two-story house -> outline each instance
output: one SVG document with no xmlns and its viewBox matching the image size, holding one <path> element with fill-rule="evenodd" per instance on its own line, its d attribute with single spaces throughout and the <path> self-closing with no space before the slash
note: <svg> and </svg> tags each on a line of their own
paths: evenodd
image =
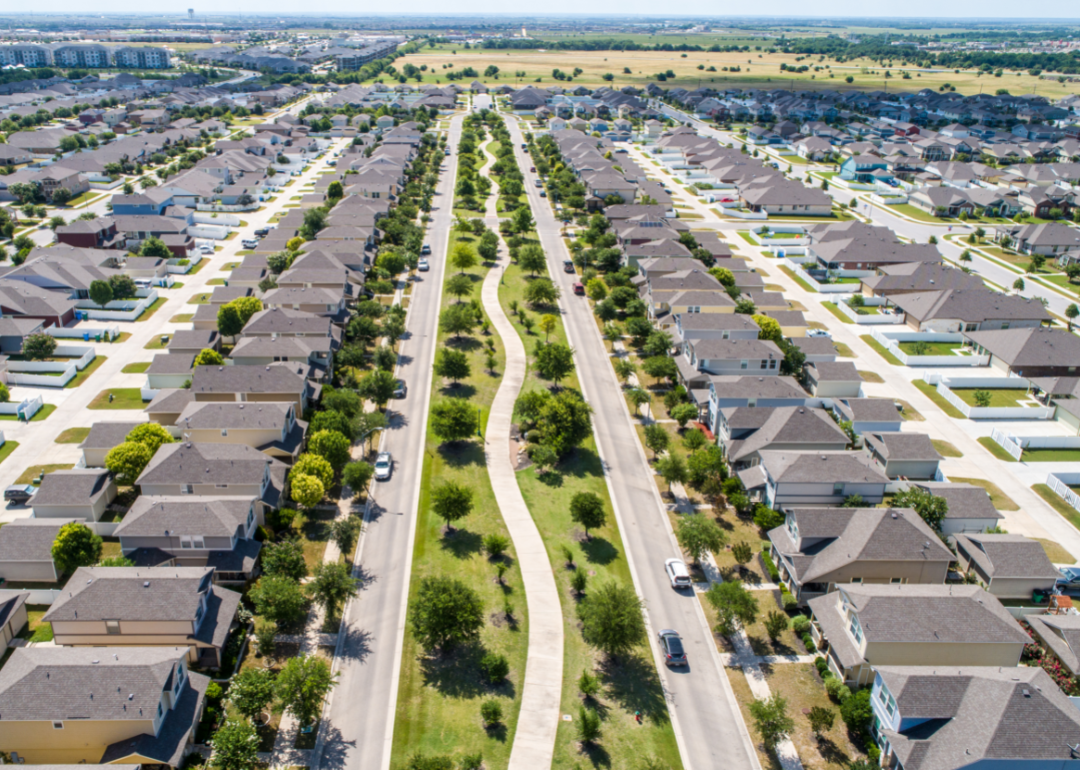
<svg viewBox="0 0 1080 770">
<path fill-rule="evenodd" d="M 0 743 L 16 763 L 77 765 L 82 764 L 140 764 L 179 767 L 193 742 L 195 730 L 201 718 L 209 677 L 187 671 L 187 650 L 170 647 L 104 647 L 78 648 L 41 645 L 16 649 L 0 673 L 0 703 L 4 703 L 0 726 Z"/>
<path fill-rule="evenodd" d="M 734 375 L 779 375 L 780 365 L 784 355 L 780 348 L 771 340 L 721 338 L 717 339 L 688 339 L 683 342 L 682 355 L 676 357 L 680 378 L 686 388 L 704 386 L 709 380 L 709 375 L 729 376 Z"/>
<path fill-rule="evenodd" d="M 282 493 L 288 466 L 245 444 L 179 442 L 161 446 L 136 481 L 144 496 L 171 496 L 188 495 L 218 497 L 223 496 L 257 498 L 267 508 L 276 508 Z"/>
<path fill-rule="evenodd" d="M 930 527 L 911 509 L 877 508 L 793 508 L 788 511 L 784 525 L 768 531 L 772 555 L 780 573 L 781 580 L 801 604 L 847 583 L 918 584 L 943 584 L 953 556 Z"/>
<path fill-rule="evenodd" d="M 260 366 L 196 366 L 192 373 L 191 392 L 196 402 L 293 402 L 300 413 L 307 408 L 311 401 L 316 400 L 321 389 L 306 377 L 311 367 L 305 362 L 283 362 Z"/>
<path fill-rule="evenodd" d="M 736 407 L 721 410 L 717 437 L 732 470 L 737 471 L 760 463 L 760 450 L 827 451 L 844 451 L 850 442 L 849 437 L 824 410 L 801 406 L 779 407 Z"/>
<path fill-rule="evenodd" d="M 1019 665 L 1024 646 L 1030 642 L 1029 637 L 999 600 L 979 587 L 971 585 L 924 585 L 912 584 L 878 585 L 849 583 L 828 594 L 811 599 L 808 604 L 813 616 L 812 635 L 818 647 L 826 654 L 830 669 L 843 681 L 854 687 L 867 686 L 874 681 L 873 666 L 888 665 L 957 666 L 974 665 L 1014 667 Z"/>
<path fill-rule="evenodd" d="M 262 544 L 255 539 L 257 527 L 264 521 L 258 498 L 247 496 L 198 497 L 193 495 L 175 496 L 156 496 L 142 495 L 136 501 L 115 532 L 119 540 L 122 553 L 139 567 L 213 567 L 215 583 L 243 583 L 257 574 L 256 565 Z"/>
<path fill-rule="evenodd" d="M 231 403 L 227 402 L 193 402 L 187 405 L 174 424 L 184 442 L 242 444 L 252 447 L 274 459 L 290 464 L 296 459 L 303 445 L 308 423 L 297 419 L 295 405 L 290 402 Z"/>
<path fill-rule="evenodd" d="M 875 462 L 862 452 L 830 451 L 758 450 L 759 463 L 736 473 L 751 499 L 760 501 L 777 510 L 783 510 L 791 506 L 840 505 L 851 495 L 859 495 L 869 506 L 882 502 L 889 479 L 880 471 Z"/>
<path fill-rule="evenodd" d="M 54 471 L 46 474 L 31 501 L 35 519 L 78 519 L 88 522 L 101 521 L 110 503 L 116 498 L 117 488 L 109 472 L 103 469 L 71 469 Z"/>
<path fill-rule="evenodd" d="M 1035 591 L 1051 591 L 1061 575 L 1051 562 L 1041 544 L 1036 540 L 1017 534 L 987 534 L 971 532 L 953 535 L 959 567 L 971 575 L 992 594 L 1003 599 L 1029 599 Z"/>
</svg>

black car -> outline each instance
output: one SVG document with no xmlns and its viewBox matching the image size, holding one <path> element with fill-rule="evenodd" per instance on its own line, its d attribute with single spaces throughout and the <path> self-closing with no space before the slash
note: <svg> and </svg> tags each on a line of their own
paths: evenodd
<svg viewBox="0 0 1080 770">
<path fill-rule="evenodd" d="M 575 269 L 574 264 L 572 260 L 564 260 L 563 266 L 564 272 L 569 273 L 574 273 Z"/>
<path fill-rule="evenodd" d="M 14 485 L 6 488 L 4 495 L 5 502 L 6 501 L 24 504 L 29 501 L 37 491 L 33 485 Z"/>
<path fill-rule="evenodd" d="M 670 666 L 677 665 L 688 665 L 688 660 L 680 637 L 677 632 L 671 629 L 663 629 L 658 633 L 658 637 L 662 651 L 666 658 L 665 663 Z"/>
<path fill-rule="evenodd" d="M 431 248 L 430 244 L 423 244 L 420 252 L 421 256 L 429 256 L 431 253 Z"/>
</svg>

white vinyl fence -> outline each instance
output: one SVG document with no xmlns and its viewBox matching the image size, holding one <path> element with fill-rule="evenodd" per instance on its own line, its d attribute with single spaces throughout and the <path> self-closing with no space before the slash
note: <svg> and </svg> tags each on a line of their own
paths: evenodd
<svg viewBox="0 0 1080 770">
<path fill-rule="evenodd" d="M 1080 495 L 1073 491 L 1070 485 L 1080 484 L 1080 473 L 1058 473 L 1056 474 L 1049 474 L 1046 482 L 1048 486 L 1075 510 L 1080 511 Z"/>
<path fill-rule="evenodd" d="M 1006 434 L 999 429 L 994 429 L 991 435 L 991 439 L 998 444 L 1011 456 L 1019 462 L 1023 453 L 1023 448 L 1017 439 Z"/>
<path fill-rule="evenodd" d="M 879 313 L 859 314 L 857 310 L 849 305 L 846 299 L 837 297 L 836 307 L 856 324 L 861 325 L 894 325 L 903 324 L 906 314 L 892 307 Z M 864 298 L 864 307 L 880 307 L 884 306 L 884 301 L 877 298 Z M 850 293 L 850 285 L 839 284 L 845 291 Z M 832 286 L 831 283 L 824 286 Z"/>
<path fill-rule="evenodd" d="M 963 343 L 965 338 L 960 333 L 910 332 L 872 329 L 871 336 L 903 363 L 909 366 L 945 366 L 980 367 L 989 365 L 989 355 L 974 355 L 971 348 L 958 349 L 958 353 L 941 355 L 917 355 L 904 352 L 900 347 L 900 343 L 921 341 L 930 342 Z"/>
<path fill-rule="evenodd" d="M 0 414 L 18 415 L 20 419 L 27 420 L 31 419 L 44 405 L 43 399 L 39 395 L 19 402 L 0 403 Z"/>
<path fill-rule="evenodd" d="M 45 333 L 59 339 L 80 339 L 84 342 L 88 342 L 97 338 L 110 342 L 121 334 L 118 326 L 99 327 L 90 327 L 79 325 L 74 327 L 59 327 L 53 326 L 45 329 Z"/>
<path fill-rule="evenodd" d="M 821 293 L 842 294 L 850 294 L 852 286 L 844 284 L 825 284 L 821 283 L 811 276 L 806 271 L 799 262 L 788 257 L 783 256 L 784 253 L 790 254 L 794 253 L 797 247 L 793 248 L 785 248 L 777 254 L 782 257 L 782 264 L 787 267 L 797 276 L 811 286 L 813 290 Z"/>
<path fill-rule="evenodd" d="M 98 320 L 125 321 L 135 321 L 157 300 L 159 296 L 156 290 L 151 289 L 143 296 L 135 300 L 115 300 L 106 304 L 104 309 L 89 300 L 79 300 L 76 305 L 78 311 L 83 317 Z"/>
<path fill-rule="evenodd" d="M 968 377 L 962 378 L 940 377 L 937 383 L 937 392 L 969 419 L 986 419 L 1045 420 L 1052 419 L 1056 411 L 1056 407 L 1030 406 L 1004 407 L 981 407 L 969 405 L 956 395 L 951 388 L 976 389 L 992 390 L 997 389 L 1027 389 L 1030 385 L 1029 381 L 1023 378 L 1013 377 L 994 378 L 988 377 Z M 924 373 L 924 380 L 931 381 Z"/>
</svg>

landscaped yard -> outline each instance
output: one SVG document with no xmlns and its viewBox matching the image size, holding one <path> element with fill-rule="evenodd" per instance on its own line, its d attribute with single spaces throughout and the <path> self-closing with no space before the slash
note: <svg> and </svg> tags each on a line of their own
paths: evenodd
<svg viewBox="0 0 1080 770">
<path fill-rule="evenodd" d="M 15 483 L 21 485 L 37 483 L 38 478 L 42 473 L 47 474 L 54 471 L 71 469 L 75 466 L 72 462 L 65 464 L 48 464 L 36 465 L 26 468 L 20 476 L 16 479 Z"/>
<path fill-rule="evenodd" d="M 955 388 L 951 391 L 966 404 L 973 407 L 978 406 L 974 394 L 982 390 L 990 395 L 990 402 L 985 406 L 992 407 L 1018 407 L 1025 406 L 1019 401 L 1030 399 L 1029 393 L 1026 389 L 1004 388 L 985 389 L 973 388 Z"/>
<path fill-rule="evenodd" d="M 876 372 L 868 370 L 857 370 L 859 375 L 861 376 L 864 382 L 874 384 L 884 383 L 884 379 Z"/>
<path fill-rule="evenodd" d="M 78 444 L 86 439 L 91 429 L 88 427 L 78 427 L 64 430 L 55 440 L 56 443 L 69 444 Z"/>
<path fill-rule="evenodd" d="M 965 419 L 964 415 L 954 406 L 943 397 L 936 389 L 936 387 L 922 380 L 913 380 L 912 384 L 944 411 L 946 415 L 955 419 Z"/>
<path fill-rule="evenodd" d="M 834 302 L 822 302 L 822 306 L 826 309 L 842 322 L 848 324 L 852 324 L 855 322 L 840 311 Z"/>
<path fill-rule="evenodd" d="M 834 342 L 833 344 L 837 352 L 838 357 L 845 358 L 854 358 L 858 357 L 847 344 L 840 342 Z"/>
<path fill-rule="evenodd" d="M 165 297 L 158 297 L 151 306 L 150 306 L 134 321 L 139 322 L 144 322 L 149 320 L 165 303 L 167 301 Z"/>
<path fill-rule="evenodd" d="M 803 289 L 808 292 L 816 293 L 817 289 L 800 277 L 795 272 L 785 265 L 779 265 L 779 269 L 798 284 Z"/>
<path fill-rule="evenodd" d="M 184 313 L 178 314 L 170 318 L 170 323 L 188 323 L 192 321 L 194 314 L 192 313 Z"/>
<path fill-rule="evenodd" d="M 93 361 L 82 370 L 77 372 L 75 376 L 65 385 L 65 389 L 69 389 L 77 387 L 84 383 L 107 359 L 105 356 L 97 355 Z"/>
<path fill-rule="evenodd" d="M 1017 462 L 1017 460 L 1011 455 L 999 444 L 990 437 L 986 436 L 977 438 L 977 442 L 989 451 L 995 458 L 1005 462 Z"/>
<path fill-rule="evenodd" d="M 934 355 L 953 355 L 955 351 L 963 348 L 963 344 L 958 342 L 936 342 L 919 341 L 915 342 L 901 342 L 897 345 L 901 351 L 908 355 L 917 355 L 921 356 Z"/>
<path fill-rule="evenodd" d="M 1021 462 L 1080 462 L 1080 449 L 1037 449 L 1025 449 L 1021 457 Z"/>
<path fill-rule="evenodd" d="M 7 459 L 18 447 L 19 443 L 8 439 L 0 448 L 0 463 Z"/>
<path fill-rule="evenodd" d="M 932 439 L 931 441 L 934 448 L 938 453 L 947 458 L 958 458 L 963 457 L 963 453 L 948 441 L 937 439 Z"/>
<path fill-rule="evenodd" d="M 1058 513 L 1077 529 L 1080 529 L 1080 513 L 1059 496 L 1046 483 L 1037 483 L 1030 488 L 1034 491 Z"/>
<path fill-rule="evenodd" d="M 122 368 L 122 373 L 131 374 L 145 373 L 145 372 L 150 366 L 152 362 L 135 362 L 127 365 Z"/>
<path fill-rule="evenodd" d="M 48 418 L 57 408 L 56 404 L 44 403 L 41 408 L 35 413 L 29 422 L 39 422 Z M 4 414 L 0 416 L 0 420 L 19 421 L 18 415 L 13 414 Z"/>
<path fill-rule="evenodd" d="M 114 388 L 101 391 L 91 402 L 87 408 L 94 410 L 142 410 L 146 404 L 142 399 L 140 388 Z M 113 397 L 110 403 L 110 396 Z"/>
</svg>

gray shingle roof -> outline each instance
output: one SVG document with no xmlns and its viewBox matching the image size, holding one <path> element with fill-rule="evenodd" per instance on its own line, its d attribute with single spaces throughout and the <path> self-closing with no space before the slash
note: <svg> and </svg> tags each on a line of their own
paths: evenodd
<svg viewBox="0 0 1080 770">
<path fill-rule="evenodd" d="M 276 462 L 255 449 L 245 445 L 188 442 L 163 445 L 137 480 L 137 484 L 177 484 L 184 483 L 201 484 L 218 483 L 241 484 L 262 484 L 266 466 Z"/>
<path fill-rule="evenodd" d="M 155 356 L 150 366 L 146 369 L 146 374 L 158 374 L 162 375 L 179 374 L 189 374 L 192 370 L 196 354 L 192 353 L 161 353 Z"/>
<path fill-rule="evenodd" d="M 979 534 L 970 533 L 955 535 L 957 546 L 968 554 L 989 578 L 1042 578 L 1052 583 L 1061 575 L 1049 559 L 1040 543 L 1023 535 L 999 534 Z"/>
<path fill-rule="evenodd" d="M 110 475 L 107 470 L 89 469 L 71 469 L 54 471 L 45 475 L 37 492 L 31 502 L 32 507 L 87 505 L 105 493 L 110 483 Z"/>
<path fill-rule="evenodd" d="M 61 527 L 76 519 L 53 519 L 17 519 L 0 528 L 0 562 L 52 562 L 51 548 Z"/>
<path fill-rule="evenodd" d="M 80 444 L 80 448 L 110 449 L 123 442 L 132 429 L 144 423 L 140 422 L 94 422 L 86 439 Z"/>
<path fill-rule="evenodd" d="M 152 413 L 171 412 L 181 413 L 186 405 L 194 401 L 194 395 L 190 389 L 161 389 L 150 403 L 143 411 Z"/>
<path fill-rule="evenodd" d="M 263 430 L 279 430 L 284 426 L 288 412 L 293 408 L 292 402 L 191 402 L 184 410 L 175 424 L 184 428 L 199 429 L 212 429 L 217 428 Z"/>
<path fill-rule="evenodd" d="M 862 377 L 853 363 L 849 361 L 820 361 L 806 364 L 806 368 L 809 376 L 817 382 L 843 382 L 862 381 Z"/>
<path fill-rule="evenodd" d="M 117 619 L 135 621 L 193 621 L 204 594 L 210 590 L 213 570 L 205 567 L 160 567 L 156 568 L 118 567 L 83 568 L 76 571 L 43 618 L 49 622 L 57 621 Z"/>
<path fill-rule="evenodd" d="M 886 729 L 884 733 L 905 770 L 952 770 L 977 763 L 982 759 L 1075 761 L 1070 747 L 1080 742 L 1080 714 L 1045 671 L 1037 667 L 1002 668 L 994 667 L 949 668 L 882 666 L 876 670 L 896 700 L 901 718 L 930 720 L 901 733 Z"/>
<path fill-rule="evenodd" d="M 967 484 L 944 482 L 923 482 L 916 485 L 927 489 L 933 496 L 945 498 L 948 506 L 947 519 L 1000 519 L 1004 517 L 994 507 L 988 494 L 983 488 Z"/>
<path fill-rule="evenodd" d="M 1070 362 L 1080 361 L 1080 338 L 1066 330 L 1041 327 L 1016 329 L 967 332 L 966 336 L 1011 367 L 1034 366 L 1066 366 Z"/>
<path fill-rule="evenodd" d="M 1053 653 L 1074 676 L 1080 673 L 1080 615 L 1034 615 L 1025 617 L 1032 631 Z"/>
<path fill-rule="evenodd" d="M 254 498 L 245 496 L 197 497 L 188 495 L 180 496 L 151 496 L 143 495 L 136 500 L 115 532 L 118 537 L 163 537 L 170 533 L 201 534 L 205 536 L 232 537 L 245 525 Z"/>
<path fill-rule="evenodd" d="M 799 386 L 794 378 L 789 376 L 718 375 L 709 377 L 710 384 L 720 398 L 728 399 L 757 398 L 772 398 L 805 399 L 809 398 L 808 394 Z"/>
<path fill-rule="evenodd" d="M 893 401 L 880 398 L 852 398 L 833 401 L 838 409 L 845 417 L 853 422 L 901 422 L 902 418 Z"/>
<path fill-rule="evenodd" d="M 880 432 L 878 433 L 868 433 L 863 437 L 869 446 L 880 454 L 887 460 L 909 461 L 938 460 L 944 459 L 933 446 L 930 438 L 927 434 L 894 432 Z"/>
<path fill-rule="evenodd" d="M 731 442 L 726 453 L 731 461 L 738 461 L 754 453 L 776 444 L 828 444 L 842 451 L 849 442 L 849 438 L 823 410 L 806 407 L 793 407 L 739 409 L 738 412 L 762 410 L 769 413 L 768 417 L 754 433 L 744 439 Z"/>
<path fill-rule="evenodd" d="M 935 319 L 956 319 L 969 323 L 980 323 L 991 321 L 1037 320 L 1041 322 L 1050 319 L 1046 309 L 1035 299 L 1003 294 L 984 288 L 971 288 L 905 293 L 890 296 L 890 302 L 920 322 Z"/>
<path fill-rule="evenodd" d="M 197 366 L 193 371 L 191 392 L 195 394 L 204 393 L 293 393 L 299 394 L 305 390 L 305 378 L 301 371 L 304 365 L 273 364 L 266 366 Z"/>
<path fill-rule="evenodd" d="M 876 464 L 861 452 L 832 451 L 828 452 L 816 451 L 803 452 L 764 450 L 760 452 L 762 464 L 775 481 L 783 483 L 887 483 L 888 479 L 877 469 Z"/>
</svg>

